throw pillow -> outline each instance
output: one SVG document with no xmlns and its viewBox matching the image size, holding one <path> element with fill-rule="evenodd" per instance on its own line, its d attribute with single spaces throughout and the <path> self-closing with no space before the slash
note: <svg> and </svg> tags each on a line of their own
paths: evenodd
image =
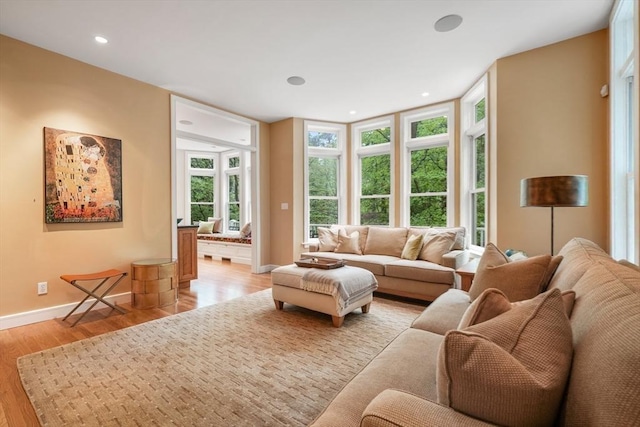
<svg viewBox="0 0 640 427">
<path fill-rule="evenodd" d="M 522 301 L 511 303 L 505 294 L 497 289 L 491 288 L 486 290 L 475 300 L 471 304 L 467 309 L 461 319 L 457 329 L 461 330 L 491 319 L 523 303 Z M 575 300 L 575 291 L 568 290 L 561 293 L 563 304 L 567 318 L 570 318 Z"/>
<path fill-rule="evenodd" d="M 240 232 L 239 232 L 241 237 L 246 238 L 252 237 L 251 236 L 251 224 L 252 223 L 248 222 L 241 228 Z"/>
<path fill-rule="evenodd" d="M 318 250 L 322 252 L 332 252 L 336 249 L 338 242 L 338 230 L 334 230 L 324 227 L 318 227 L 317 229 L 319 242 L 319 246 Z"/>
<path fill-rule="evenodd" d="M 451 251 L 456 239 L 456 232 L 447 230 L 428 229 L 424 235 L 422 249 L 418 258 L 424 260 L 438 264 L 441 264 L 443 255 Z"/>
<path fill-rule="evenodd" d="M 560 407 L 571 364 L 573 351 L 571 326 L 565 314 L 560 290 L 554 289 L 520 304 L 494 318 L 461 331 L 455 330 L 447 332 L 439 350 L 436 377 L 438 403 L 485 421 L 500 425 L 537 426 L 554 424 Z"/>
<path fill-rule="evenodd" d="M 360 248 L 359 240 L 360 236 L 358 231 L 354 231 L 354 232 L 347 236 L 345 230 L 340 230 L 338 236 L 338 243 L 335 252 L 340 253 L 350 253 L 360 255 L 362 255 L 362 252 Z"/>
<path fill-rule="evenodd" d="M 507 256 L 494 245 L 489 242 L 479 262 L 476 274 L 469 290 L 469 294 L 472 301 L 476 299 L 485 289 L 492 288 L 500 289 L 507 296 L 511 302 L 519 301 L 535 297 L 540 291 L 546 287 L 547 271 L 552 257 L 548 255 L 537 256 L 514 262 L 510 262 Z"/>
<path fill-rule="evenodd" d="M 411 235 L 407 240 L 404 247 L 402 251 L 401 258 L 411 260 L 416 260 L 421 250 L 423 241 L 423 235 Z"/>
<path fill-rule="evenodd" d="M 209 222 L 213 222 L 214 224 L 212 233 L 222 233 L 222 218 L 209 217 L 208 220 Z"/>
<path fill-rule="evenodd" d="M 197 234 L 212 234 L 214 224 L 215 223 L 211 222 L 200 221 L 199 224 L 198 231 L 197 229 Z"/>
</svg>

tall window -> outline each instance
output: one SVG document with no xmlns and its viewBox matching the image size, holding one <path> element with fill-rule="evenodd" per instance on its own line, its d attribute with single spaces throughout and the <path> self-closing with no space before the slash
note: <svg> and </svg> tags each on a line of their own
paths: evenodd
<svg viewBox="0 0 640 427">
<path fill-rule="evenodd" d="M 225 208 L 226 216 L 226 229 L 230 231 L 239 231 L 241 226 L 240 224 L 241 216 L 241 191 L 240 158 L 240 154 L 233 154 L 226 157 L 225 173 L 226 177 L 226 204 Z"/>
<path fill-rule="evenodd" d="M 392 118 L 374 120 L 352 125 L 352 145 L 354 149 L 353 161 L 354 181 L 354 224 L 369 225 L 387 225 L 391 224 L 392 206 L 392 153 L 392 141 L 393 135 Z"/>
<path fill-rule="evenodd" d="M 471 246 L 484 247 L 486 243 L 487 233 L 486 225 L 487 211 L 487 198 L 486 183 L 487 171 L 486 156 L 487 148 L 486 143 L 487 139 L 486 98 L 486 78 L 483 78 L 471 88 L 461 101 L 461 125 L 462 129 L 461 138 L 461 222 L 469 231 Z"/>
<path fill-rule="evenodd" d="M 305 122 L 305 230 L 306 238 L 317 238 L 317 226 L 327 226 L 344 222 L 346 207 L 344 202 L 345 186 L 345 158 L 344 154 L 346 129 L 344 125 L 324 123 Z"/>
<path fill-rule="evenodd" d="M 214 216 L 215 210 L 215 178 L 216 170 L 215 166 L 216 162 L 216 157 L 212 154 L 190 154 L 187 156 L 188 162 L 189 190 L 188 188 L 190 219 L 191 223 L 196 223 L 196 221 L 207 221 L 208 217 Z"/>
<path fill-rule="evenodd" d="M 634 194 L 640 192 L 638 178 L 639 171 L 638 134 L 638 111 L 634 111 L 638 104 L 638 89 L 634 76 L 637 72 L 634 58 L 639 48 L 637 44 L 638 35 L 633 32 L 637 31 L 638 3 L 632 0 L 618 0 L 615 5 L 611 17 L 611 72 L 611 157 L 611 250 L 613 258 L 623 258 L 638 262 L 640 256 L 637 252 L 639 243 L 638 216 L 638 202 Z"/>
<path fill-rule="evenodd" d="M 401 213 L 403 225 L 418 226 L 446 226 L 453 223 L 454 213 L 453 192 L 454 126 L 454 107 L 452 102 L 443 105 L 425 108 L 402 115 L 402 133 L 403 137 L 401 155 L 402 197 Z"/>
</svg>

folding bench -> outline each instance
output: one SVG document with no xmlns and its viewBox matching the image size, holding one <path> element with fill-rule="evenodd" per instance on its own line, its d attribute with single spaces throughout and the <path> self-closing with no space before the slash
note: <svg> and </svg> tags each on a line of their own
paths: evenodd
<svg viewBox="0 0 640 427">
<path fill-rule="evenodd" d="M 90 297 L 94 297 L 95 301 L 72 325 L 73 328 L 90 310 L 94 308 L 97 303 L 100 302 L 126 315 L 124 310 L 112 304 L 104 299 L 128 273 L 113 269 L 104 271 L 90 274 L 72 275 L 63 275 L 59 277 L 87 294 L 84 299 L 77 304 L 62 320 L 64 321 L 70 316 Z M 76 282 L 91 281 L 95 282 L 100 279 L 100 282 L 92 289 L 80 285 Z M 102 294 L 97 294 L 98 290 L 104 285 L 108 284 L 109 278 L 114 280 Z"/>
</svg>

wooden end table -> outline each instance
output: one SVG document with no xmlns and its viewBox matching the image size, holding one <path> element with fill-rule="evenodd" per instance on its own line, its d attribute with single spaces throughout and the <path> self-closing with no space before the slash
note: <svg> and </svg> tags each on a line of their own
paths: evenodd
<svg viewBox="0 0 640 427">
<path fill-rule="evenodd" d="M 476 272 L 479 262 L 480 258 L 475 258 L 457 270 L 456 269 L 456 273 L 461 277 L 461 289 L 468 292 L 470 288 Z"/>
</svg>

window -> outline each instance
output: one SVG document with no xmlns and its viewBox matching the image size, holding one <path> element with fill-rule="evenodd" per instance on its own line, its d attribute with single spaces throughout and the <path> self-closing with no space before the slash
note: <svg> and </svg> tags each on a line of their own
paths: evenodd
<svg viewBox="0 0 640 427">
<path fill-rule="evenodd" d="M 486 91 L 486 78 L 483 78 L 471 88 L 461 101 L 461 194 L 460 198 L 461 222 L 469 231 L 471 247 L 484 247 L 487 239 L 487 228 L 486 224 L 487 212 L 487 195 L 486 186 L 487 166 L 486 162 L 487 144 Z"/>
<path fill-rule="evenodd" d="M 196 154 L 192 153 L 187 155 L 188 163 L 188 181 L 189 187 L 187 192 L 188 196 L 190 222 L 195 223 L 198 221 L 207 221 L 208 217 L 213 217 L 215 213 L 215 182 L 216 170 L 215 166 L 216 162 L 216 157 L 212 154 Z"/>
<path fill-rule="evenodd" d="M 392 139 L 394 134 L 392 124 L 392 118 L 374 120 L 352 125 L 352 145 L 354 149 L 353 161 L 354 181 L 354 224 L 369 225 L 389 225 L 392 221 L 393 204 L 392 191 L 393 164 L 392 155 Z"/>
<path fill-rule="evenodd" d="M 454 106 L 452 102 L 443 105 L 426 108 L 402 114 L 401 185 L 401 197 L 402 203 L 400 207 L 402 225 L 417 226 L 445 226 L 453 224 L 454 212 L 453 193 L 454 125 Z"/>
<path fill-rule="evenodd" d="M 632 0 L 620 0 L 615 4 L 611 17 L 611 91 L 611 193 L 611 253 L 614 258 L 622 258 L 638 262 L 640 255 L 638 251 L 638 203 L 634 194 L 638 194 L 640 184 L 638 180 L 639 166 L 638 139 L 638 112 L 633 109 L 637 106 L 638 90 L 634 77 L 637 73 L 634 56 L 637 52 L 637 33 L 634 37 L 634 23 L 638 18 L 638 4 Z"/>
<path fill-rule="evenodd" d="M 344 222 L 346 207 L 344 202 L 345 186 L 345 158 L 344 153 L 346 128 L 344 125 L 325 123 L 305 122 L 304 126 L 305 160 L 305 233 L 306 239 L 317 238 L 317 226 L 328 226 Z"/>
<path fill-rule="evenodd" d="M 240 157 L 238 153 L 226 156 L 226 168 L 225 172 L 226 178 L 226 204 L 225 209 L 226 229 L 229 231 L 240 231 L 241 211 L 241 194 L 240 163 Z"/>
</svg>

